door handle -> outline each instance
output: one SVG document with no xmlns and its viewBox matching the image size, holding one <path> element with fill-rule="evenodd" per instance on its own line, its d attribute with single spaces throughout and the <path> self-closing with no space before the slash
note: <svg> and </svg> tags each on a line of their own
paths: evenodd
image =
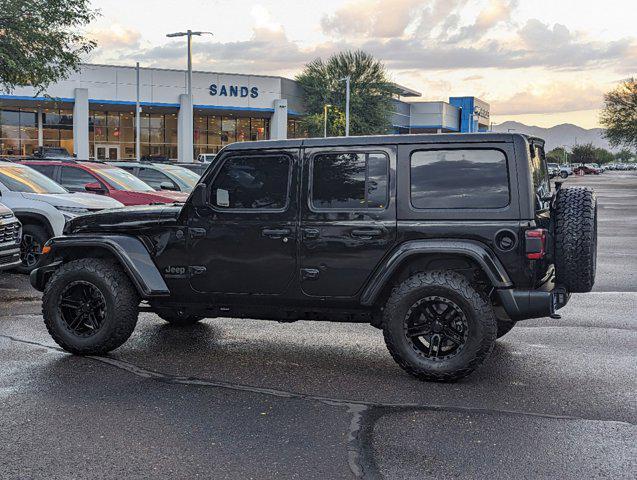
<svg viewBox="0 0 637 480">
<path fill-rule="evenodd" d="M 315 228 L 306 228 L 304 229 L 303 230 L 303 234 L 304 238 L 310 239 L 319 237 L 320 233 L 319 229 Z"/>
<path fill-rule="evenodd" d="M 378 237 L 382 235 L 383 231 L 380 229 L 354 229 L 356 230 L 352 230 L 351 235 L 355 237 L 362 238 L 367 238 Z"/>
<path fill-rule="evenodd" d="M 189 228 L 188 230 L 190 238 L 201 238 L 205 237 L 206 233 L 206 229 L 202 228 Z"/>
<path fill-rule="evenodd" d="M 291 234 L 291 230 L 286 228 L 280 229 L 274 229 L 266 228 L 262 230 L 263 237 L 264 236 L 266 236 L 272 238 L 280 238 L 285 236 L 289 236 Z"/>
</svg>

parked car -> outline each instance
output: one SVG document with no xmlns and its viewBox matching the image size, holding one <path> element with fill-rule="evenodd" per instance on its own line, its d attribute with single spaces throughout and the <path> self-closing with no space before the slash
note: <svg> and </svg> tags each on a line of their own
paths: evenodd
<svg viewBox="0 0 637 480">
<path fill-rule="evenodd" d="M 556 163 L 548 163 L 547 166 L 550 178 L 553 178 L 559 176 L 561 172 L 559 165 Z"/>
<path fill-rule="evenodd" d="M 199 154 L 197 157 L 197 161 L 201 163 L 211 163 L 214 159 L 216 156 L 216 154 L 208 153 L 202 153 L 204 154 Z"/>
<path fill-rule="evenodd" d="M 72 160 L 74 157 L 70 154 L 66 148 L 54 147 L 37 147 L 33 154 L 33 158 L 54 159 L 66 160 L 67 159 Z"/>
<path fill-rule="evenodd" d="M 202 176 L 210 165 L 210 163 L 193 162 L 191 163 L 176 163 L 175 165 L 182 167 L 192 171 L 200 177 Z"/>
<path fill-rule="evenodd" d="M 581 164 L 574 168 L 574 173 L 579 174 L 582 172 L 585 174 L 593 174 L 598 175 L 602 172 L 599 169 L 594 167 L 590 164 Z"/>
<path fill-rule="evenodd" d="M 18 269 L 23 272 L 28 272 L 39 265 L 41 248 L 49 238 L 61 235 L 67 221 L 84 213 L 94 212 L 109 208 L 122 208 L 123 204 L 111 198 L 98 196 L 86 193 L 71 193 L 49 178 L 23 164 L 0 161 L 0 201 L 10 208 L 22 224 L 22 232 L 20 250 L 21 264 Z"/>
<path fill-rule="evenodd" d="M 43 293 L 43 318 L 53 338 L 66 351 L 84 355 L 102 354 L 121 346 L 134 331 L 139 311 L 152 311 L 173 325 L 186 326 L 208 317 L 257 318 L 288 322 L 304 319 L 369 323 L 382 329 L 389 352 L 403 369 L 422 380 L 449 381 L 467 376 L 490 355 L 495 341 L 524 319 L 552 316 L 568 302 L 571 292 L 589 292 L 593 286 L 596 266 L 596 198 L 589 188 L 550 188 L 542 140 L 517 134 L 398 135 L 233 143 L 222 150 L 183 206 L 159 206 L 82 216 L 69 222 L 65 235 L 47 242 L 47 263 L 30 275 L 32 285 Z"/>
<path fill-rule="evenodd" d="M 26 164 L 60 184 L 71 192 L 88 192 L 111 197 L 125 205 L 144 205 L 148 204 L 182 202 L 188 197 L 184 192 L 166 191 L 157 192 L 153 188 L 136 177 L 129 172 L 108 163 L 71 161 L 28 160 L 21 163 Z"/>
<path fill-rule="evenodd" d="M 0 202 L 0 271 L 10 269 L 21 265 L 20 252 L 21 224 L 12 211 Z"/>
<path fill-rule="evenodd" d="M 123 169 L 131 173 L 158 191 L 169 190 L 190 193 L 199 180 L 200 176 L 192 171 L 177 165 L 164 163 L 154 164 L 156 163 L 118 162 L 109 163 Z"/>
</svg>

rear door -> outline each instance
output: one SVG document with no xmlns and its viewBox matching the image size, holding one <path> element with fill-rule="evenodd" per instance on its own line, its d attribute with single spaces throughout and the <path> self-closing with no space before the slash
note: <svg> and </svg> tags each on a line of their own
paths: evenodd
<svg viewBox="0 0 637 480">
<path fill-rule="evenodd" d="M 396 161 L 396 151 L 394 147 L 324 148 L 305 148 L 303 168 L 303 186 L 301 208 L 301 230 L 300 253 L 302 290 L 306 295 L 324 297 L 354 297 L 363 287 L 376 266 L 392 247 L 396 239 L 395 173 Z"/>
</svg>

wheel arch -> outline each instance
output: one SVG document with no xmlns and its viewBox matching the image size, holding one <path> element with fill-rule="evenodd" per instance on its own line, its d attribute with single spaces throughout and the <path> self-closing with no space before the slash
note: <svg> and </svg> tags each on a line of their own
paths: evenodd
<svg viewBox="0 0 637 480">
<path fill-rule="evenodd" d="M 495 255 L 486 247 L 474 242 L 457 240 L 440 241 L 436 240 L 416 240 L 406 242 L 397 247 L 381 264 L 375 271 L 362 292 L 360 302 L 366 306 L 372 306 L 390 295 L 393 286 L 414 273 L 434 269 L 446 269 L 478 275 L 477 280 L 495 288 L 506 288 L 511 287 L 512 283 L 502 265 Z"/>
<path fill-rule="evenodd" d="M 46 242 L 51 248 L 50 254 L 52 262 L 33 271 L 31 275 L 31 283 L 36 289 L 43 291 L 51 275 L 61 264 L 81 258 L 112 258 L 122 267 L 142 298 L 149 298 L 169 295 L 169 290 L 164 280 L 143 243 L 136 237 L 124 235 L 110 235 L 106 236 L 57 237 Z"/>
<path fill-rule="evenodd" d="M 33 225 L 42 226 L 45 230 L 49 237 L 49 238 L 55 236 L 54 228 L 48 218 L 44 215 L 39 213 L 33 212 L 15 211 L 14 209 L 14 214 L 18 220 L 22 223 L 23 227 L 27 225 Z"/>
</svg>

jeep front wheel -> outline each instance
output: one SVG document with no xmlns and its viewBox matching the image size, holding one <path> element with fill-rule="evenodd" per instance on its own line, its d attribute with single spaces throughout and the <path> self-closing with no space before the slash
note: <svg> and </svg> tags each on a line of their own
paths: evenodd
<svg viewBox="0 0 637 480">
<path fill-rule="evenodd" d="M 45 324 L 50 334 L 57 344 L 70 353 L 84 355 L 100 355 L 115 349 L 123 344 L 133 332 L 138 318 L 139 296 L 125 272 L 114 262 L 101 259 L 87 258 L 72 261 L 61 266 L 54 274 L 45 289 L 43 296 L 43 315 Z"/>
<path fill-rule="evenodd" d="M 386 345 L 395 361 L 407 372 L 422 380 L 437 381 L 454 381 L 469 375 L 489 356 L 493 348 L 497 332 L 496 317 L 492 307 L 470 284 L 463 276 L 451 271 L 432 271 L 415 274 L 395 288 L 386 304 L 383 320 Z"/>
</svg>

